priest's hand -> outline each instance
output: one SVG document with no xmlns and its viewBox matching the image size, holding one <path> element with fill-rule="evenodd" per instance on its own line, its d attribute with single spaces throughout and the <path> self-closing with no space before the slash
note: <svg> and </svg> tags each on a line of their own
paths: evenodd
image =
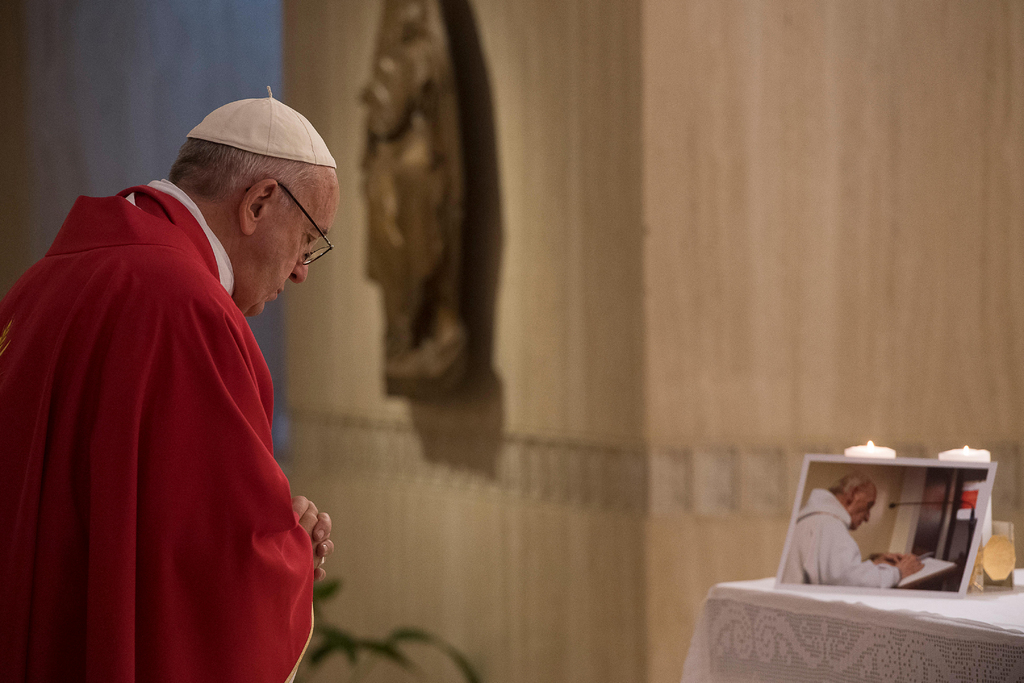
<svg viewBox="0 0 1024 683">
<path fill-rule="evenodd" d="M 314 580 L 320 580 L 326 577 L 326 573 L 322 566 L 328 557 L 334 550 L 334 544 L 330 538 L 331 528 L 331 519 L 327 513 L 318 511 L 314 503 L 302 496 L 292 498 L 293 510 L 299 517 L 299 523 L 310 536 L 314 549 L 315 562 L 314 575 Z"/>
<path fill-rule="evenodd" d="M 916 555 L 910 554 L 903 554 L 897 562 L 896 567 L 900 570 L 901 579 L 917 572 L 924 568 L 924 565 Z"/>
<path fill-rule="evenodd" d="M 876 564 L 885 563 L 894 566 L 900 571 L 901 579 L 913 574 L 922 569 L 924 565 L 917 556 L 912 554 L 892 553 L 879 553 L 869 557 Z"/>
</svg>

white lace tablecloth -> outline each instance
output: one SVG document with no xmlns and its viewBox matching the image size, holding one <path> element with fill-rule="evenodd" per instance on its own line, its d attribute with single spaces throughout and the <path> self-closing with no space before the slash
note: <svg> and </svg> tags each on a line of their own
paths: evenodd
<svg viewBox="0 0 1024 683">
<path fill-rule="evenodd" d="M 791 683 L 834 681 L 896 683 L 950 681 L 1003 683 L 1024 680 L 1024 588 L 1024 570 L 1015 570 L 1015 591 L 967 596 L 962 599 L 847 593 L 807 593 L 774 589 L 774 579 L 719 584 L 710 589 L 692 639 L 683 674 L 683 683 L 750 681 L 775 681 Z"/>
</svg>

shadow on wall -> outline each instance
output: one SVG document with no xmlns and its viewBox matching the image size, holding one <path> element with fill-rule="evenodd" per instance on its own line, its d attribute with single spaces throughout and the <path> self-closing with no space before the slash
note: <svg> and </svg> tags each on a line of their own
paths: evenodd
<svg viewBox="0 0 1024 683">
<path fill-rule="evenodd" d="M 493 110 L 490 83 L 472 10 L 467 0 L 440 0 L 448 34 L 458 95 L 465 179 L 465 207 L 461 285 L 461 307 L 469 338 L 467 371 L 463 382 L 447 396 L 429 400 L 410 401 L 413 424 L 423 443 L 424 455 L 429 462 L 443 464 L 495 478 L 504 424 L 503 386 L 492 365 L 494 329 L 494 313 L 503 237 Z"/>
</svg>

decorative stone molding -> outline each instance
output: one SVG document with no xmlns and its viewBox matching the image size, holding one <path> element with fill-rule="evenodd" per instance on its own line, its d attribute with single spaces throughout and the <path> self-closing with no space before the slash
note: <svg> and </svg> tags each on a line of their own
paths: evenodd
<svg viewBox="0 0 1024 683">
<path fill-rule="evenodd" d="M 761 447 L 709 446 L 658 449 L 648 453 L 641 447 L 588 443 L 580 441 L 511 434 L 498 436 L 493 463 L 483 470 L 456 466 L 444 461 L 432 461 L 425 456 L 422 435 L 409 423 L 344 416 L 337 417 L 306 413 L 292 416 L 292 449 L 303 456 L 296 466 L 309 473 L 326 474 L 353 472 L 390 479 L 425 482 L 456 488 L 488 488 L 525 498 L 588 508 L 667 514 L 789 516 L 805 453 L 840 453 L 842 447 L 819 443 L 796 449 L 770 445 Z M 997 515 L 1020 508 L 1020 444 L 1004 443 L 988 447 L 999 466 L 992 500 Z M 471 432 L 429 434 L 431 440 L 463 449 L 472 449 L 476 440 L 491 438 Z M 926 457 L 936 449 L 921 444 L 895 444 L 900 457 Z"/>
<path fill-rule="evenodd" d="M 788 480 L 799 476 L 802 454 L 798 459 L 788 458 L 785 449 L 772 447 L 748 448 L 725 446 L 715 446 L 690 449 L 669 449 L 652 452 L 650 459 L 650 509 L 653 514 L 669 514 L 677 512 L 690 512 L 700 515 L 725 515 L 737 513 L 761 515 L 783 515 L 787 513 L 796 485 L 787 486 Z"/>
<path fill-rule="evenodd" d="M 406 480 L 429 481 L 454 487 L 489 487 L 530 499 L 604 509 L 643 511 L 647 506 L 647 464 L 643 449 L 509 434 L 500 435 L 493 465 L 487 473 L 453 466 L 445 462 L 431 462 L 424 456 L 423 439 L 412 425 L 399 422 L 347 417 L 332 417 L 310 414 L 299 414 L 292 417 L 292 450 L 303 455 L 295 466 L 303 471 L 328 473 L 355 471 L 367 475 Z M 484 436 L 468 433 L 429 434 L 430 438 L 462 447 Z"/>
</svg>

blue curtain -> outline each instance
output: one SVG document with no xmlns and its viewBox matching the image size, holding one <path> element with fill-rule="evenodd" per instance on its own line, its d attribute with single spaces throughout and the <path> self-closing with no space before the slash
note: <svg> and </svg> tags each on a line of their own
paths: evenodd
<svg viewBox="0 0 1024 683">
<path fill-rule="evenodd" d="M 31 243 L 34 260 L 45 253 L 77 195 L 109 196 L 126 187 L 165 177 L 187 132 L 214 108 L 236 99 L 265 96 L 268 84 L 282 100 L 281 75 L 282 8 L 279 0 L 24 0 L 28 56 L 30 158 L 35 187 Z M 283 300 L 270 304 L 261 316 L 249 320 L 275 378 L 275 439 L 282 453 L 286 451 L 287 418 L 284 412 Z"/>
</svg>

